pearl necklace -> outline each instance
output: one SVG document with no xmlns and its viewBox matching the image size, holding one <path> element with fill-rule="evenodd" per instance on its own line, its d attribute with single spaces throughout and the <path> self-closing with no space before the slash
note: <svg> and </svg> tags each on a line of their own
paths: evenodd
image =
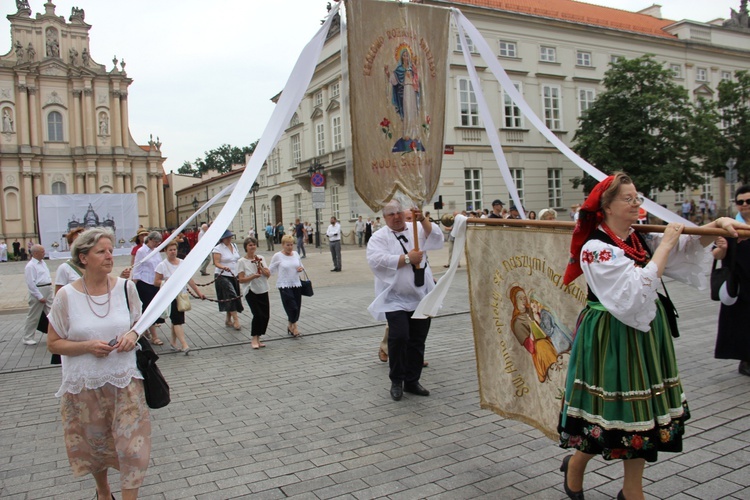
<svg viewBox="0 0 750 500">
<path fill-rule="evenodd" d="M 604 223 L 601 224 L 602 228 L 606 234 L 610 237 L 617 246 L 625 252 L 632 260 L 641 265 L 645 265 L 648 261 L 648 255 L 641 243 L 639 238 L 635 234 L 631 234 L 630 238 L 632 246 L 628 244 L 618 236 Z"/>
<path fill-rule="evenodd" d="M 110 281 L 108 276 L 107 279 L 107 300 L 101 303 L 96 302 L 90 294 L 87 287 L 86 283 L 85 278 L 82 278 L 83 288 L 87 299 L 87 303 L 92 313 L 99 318 L 103 318 L 107 317 L 110 311 L 111 305 L 111 294 Z M 101 315 L 96 312 L 92 306 L 92 303 L 98 306 L 102 306 L 107 305 L 107 310 L 105 314 Z"/>
</svg>

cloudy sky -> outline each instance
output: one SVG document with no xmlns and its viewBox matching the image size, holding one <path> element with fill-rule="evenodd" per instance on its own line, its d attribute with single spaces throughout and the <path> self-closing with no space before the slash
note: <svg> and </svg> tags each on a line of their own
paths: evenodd
<svg viewBox="0 0 750 500">
<path fill-rule="evenodd" d="M 137 143 L 146 144 L 150 133 L 162 140 L 162 154 L 168 157 L 165 168 L 176 170 L 185 161 L 192 161 L 224 143 L 239 146 L 248 145 L 260 137 L 273 110 L 270 98 L 282 90 L 298 54 L 315 33 L 326 14 L 327 0 L 130 0 L 126 1 L 55 0 L 57 14 L 68 18 L 73 6 L 85 9 L 86 21 L 90 26 L 90 47 L 93 60 L 111 69 L 113 56 L 125 60 L 128 76 L 134 80 L 129 89 L 129 111 L 131 132 Z M 705 22 L 721 17 L 729 17 L 730 7 L 739 8 L 740 0 L 591 0 L 587 2 L 636 12 L 655 3 L 661 4 L 663 17 L 676 20 L 687 19 Z M 0 33 L 4 33 L 0 47 L 0 54 L 10 52 L 9 23 L 5 16 L 15 13 L 15 1 L 3 0 L 0 4 Z M 29 0 L 34 15 L 44 11 L 44 0 Z"/>
</svg>

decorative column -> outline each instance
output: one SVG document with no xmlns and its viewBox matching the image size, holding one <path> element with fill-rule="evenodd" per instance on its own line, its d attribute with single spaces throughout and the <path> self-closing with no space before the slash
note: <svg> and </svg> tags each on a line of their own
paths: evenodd
<svg viewBox="0 0 750 500">
<path fill-rule="evenodd" d="M 122 143 L 123 147 L 128 148 L 130 144 L 129 143 L 129 125 L 128 106 L 128 102 L 127 100 L 128 96 L 128 92 L 121 92 L 120 95 L 121 118 L 120 127 L 120 131 L 122 138 Z"/>
<path fill-rule="evenodd" d="M 84 147 L 94 147 L 95 149 L 96 144 L 94 136 L 94 132 L 96 128 L 96 122 L 94 114 L 92 99 L 93 99 L 93 90 L 90 88 L 84 88 L 83 92 L 84 96 L 83 103 L 83 118 L 84 140 Z"/>
<path fill-rule="evenodd" d="M 115 89 L 112 93 L 112 116 L 110 121 L 111 125 L 110 134 L 113 140 L 113 147 L 122 147 L 122 133 L 120 105 L 120 91 Z"/>
<path fill-rule="evenodd" d="M 159 227 L 166 227 L 165 212 L 165 205 L 163 183 L 163 176 L 160 174 L 155 174 L 156 179 L 157 183 L 157 190 L 159 222 Z"/>
<path fill-rule="evenodd" d="M 115 159 L 115 183 L 114 188 L 116 194 L 120 194 L 124 193 L 124 162 L 120 159 Z"/>
<path fill-rule="evenodd" d="M 154 227 L 163 227 L 159 225 L 159 208 L 157 191 L 158 193 L 158 175 L 150 172 L 148 174 L 148 194 L 149 226 Z"/>
<path fill-rule="evenodd" d="M 37 90 L 35 87 L 28 87 L 27 91 L 29 99 L 29 120 L 31 147 L 37 147 L 41 146 L 39 139 L 39 119 L 36 94 Z"/>
<path fill-rule="evenodd" d="M 86 194 L 85 187 L 85 180 L 86 174 L 83 172 L 75 172 L 75 194 Z"/>
<path fill-rule="evenodd" d="M 23 202 L 22 225 L 22 231 L 26 234 L 34 234 L 34 213 L 33 200 L 34 200 L 32 188 L 32 174 L 30 171 L 22 172 L 22 188 Z"/>
<path fill-rule="evenodd" d="M 41 180 L 42 176 L 41 172 L 33 172 L 32 175 L 33 185 L 33 189 L 32 198 L 35 199 L 37 195 L 43 194 Z"/>
<path fill-rule="evenodd" d="M 19 145 L 29 145 L 29 125 L 28 102 L 27 85 L 19 83 L 17 86 L 18 92 L 18 102 L 20 109 L 20 117 L 16 121 L 16 125 L 19 136 Z"/>
<path fill-rule="evenodd" d="M 124 193 L 128 194 L 133 193 L 132 184 L 132 163 L 127 160 L 124 164 L 123 174 L 124 186 Z"/>
<path fill-rule="evenodd" d="M 81 108 L 81 100 L 82 90 L 72 90 L 73 100 L 73 129 L 70 135 L 70 142 L 73 146 L 78 148 L 83 147 L 82 140 Z"/>
</svg>

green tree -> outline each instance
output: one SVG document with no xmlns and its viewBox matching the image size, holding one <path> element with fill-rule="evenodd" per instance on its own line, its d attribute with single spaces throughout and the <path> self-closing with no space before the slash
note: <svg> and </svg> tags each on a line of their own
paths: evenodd
<svg viewBox="0 0 750 500">
<path fill-rule="evenodd" d="M 697 186 L 702 182 L 700 158 L 706 155 L 691 143 L 694 126 L 695 107 L 690 102 L 687 91 L 673 81 L 673 74 L 649 55 L 633 59 L 621 59 L 613 63 L 602 81 L 606 89 L 583 115 L 574 139 L 574 151 L 605 173 L 623 171 L 630 175 L 639 191 L 649 193 L 652 189 L 681 191 L 687 186 Z M 575 188 L 582 184 L 587 193 L 596 182 L 590 176 L 572 179 Z"/>
<path fill-rule="evenodd" d="M 735 79 L 722 81 L 718 86 L 718 106 L 723 126 L 721 148 L 721 158 L 714 166 L 714 175 L 724 175 L 727 161 L 731 159 L 736 159 L 735 167 L 738 172 L 738 177 L 741 183 L 750 183 L 750 72 L 744 70 L 735 72 Z"/>
<path fill-rule="evenodd" d="M 193 168 L 192 164 L 188 161 L 185 161 L 182 165 L 176 172 L 183 175 L 190 175 L 194 177 L 200 177 L 200 174 L 197 169 Z"/>
<path fill-rule="evenodd" d="M 184 171 L 197 177 L 213 169 L 221 174 L 231 170 L 232 165 L 241 164 L 245 164 L 245 155 L 253 153 L 259 141 L 255 141 L 248 146 L 238 147 L 224 144 L 217 148 L 205 152 L 205 157 L 196 159 L 192 165 L 186 161 L 178 172 Z"/>
</svg>

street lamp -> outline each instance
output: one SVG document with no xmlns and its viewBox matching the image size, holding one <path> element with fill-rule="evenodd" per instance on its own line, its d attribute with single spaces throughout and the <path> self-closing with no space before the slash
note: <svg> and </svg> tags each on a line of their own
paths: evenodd
<svg viewBox="0 0 750 500">
<path fill-rule="evenodd" d="M 320 248 L 320 226 L 319 209 L 315 207 L 315 244 L 316 248 Z M 323 172 L 324 168 L 319 162 L 317 158 L 314 158 L 311 163 L 306 172 L 312 177 L 315 173 Z M 312 185 L 311 187 L 311 196 L 312 194 Z"/>
<path fill-rule="evenodd" d="M 198 207 L 199 203 L 197 199 L 198 198 L 194 196 L 194 201 L 193 199 L 192 205 L 194 209 L 194 213 L 197 212 Z M 198 225 L 198 221 L 196 216 L 195 222 L 195 226 L 197 230 Z"/>
<path fill-rule="evenodd" d="M 253 197 L 253 218 L 254 230 L 257 238 L 259 234 L 259 229 L 257 223 L 256 195 L 260 187 L 258 183 L 254 182 L 251 188 L 251 190 Z"/>
</svg>

